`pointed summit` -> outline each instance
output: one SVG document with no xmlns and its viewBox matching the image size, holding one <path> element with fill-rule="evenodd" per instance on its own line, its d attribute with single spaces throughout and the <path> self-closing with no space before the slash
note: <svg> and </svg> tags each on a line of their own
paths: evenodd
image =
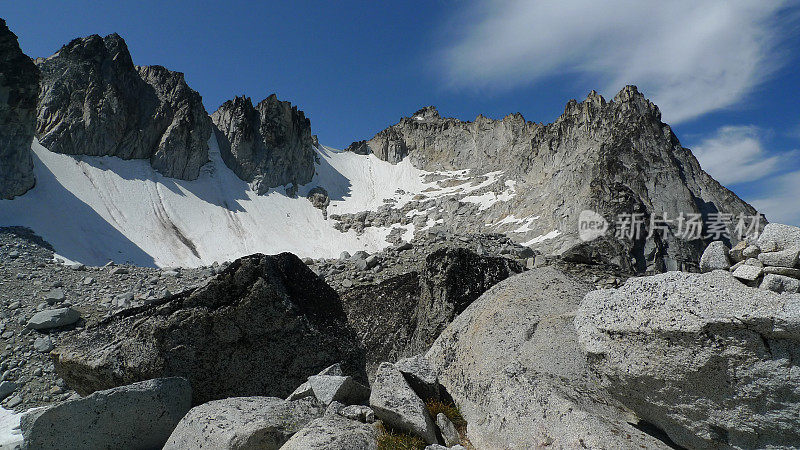
<svg viewBox="0 0 800 450">
<path fill-rule="evenodd" d="M 439 119 L 441 118 L 435 106 L 427 106 L 420 109 L 413 114 L 411 118 L 415 120 L 426 120 Z"/>
</svg>

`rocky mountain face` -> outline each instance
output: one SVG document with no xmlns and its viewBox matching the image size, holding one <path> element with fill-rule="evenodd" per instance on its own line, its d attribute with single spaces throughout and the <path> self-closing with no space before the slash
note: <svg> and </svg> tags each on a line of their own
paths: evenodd
<svg viewBox="0 0 800 450">
<path fill-rule="evenodd" d="M 125 159 L 149 159 L 153 167 L 166 176 L 182 179 L 194 179 L 198 177 L 200 167 L 208 161 L 208 141 L 212 132 L 210 119 L 202 104 L 201 96 L 187 85 L 182 73 L 173 72 L 159 66 L 134 66 L 125 41 L 117 33 L 103 37 L 95 35 L 73 40 L 49 58 L 37 60 L 42 76 L 37 113 L 37 136 L 40 142 L 51 151 L 73 155 L 116 156 Z"/>
<path fill-rule="evenodd" d="M 250 183 L 251 188 L 259 194 L 265 194 L 269 188 L 290 184 L 296 186 L 308 183 L 314 175 L 314 154 L 310 122 L 300 110 L 289 102 L 279 101 L 274 93 L 254 106 L 249 97 L 237 97 L 224 103 L 211 117 L 217 128 L 216 132 L 223 160 L 239 178 Z"/>
<path fill-rule="evenodd" d="M 30 151 L 36 124 L 36 105 L 39 89 L 39 73 L 31 59 L 22 53 L 16 37 L 8 28 L 4 20 L 0 19 L 0 199 L 9 199 L 23 194 L 34 186 L 33 162 Z"/>
<path fill-rule="evenodd" d="M 583 102 L 570 101 L 561 116 L 550 124 L 528 122 L 518 113 L 496 120 L 480 116 L 473 122 L 441 117 L 434 107 L 426 107 L 377 134 L 371 140 L 354 143 L 347 149 L 362 154 L 371 153 L 392 163 L 408 158 L 414 166 L 427 171 L 449 171 L 467 169 L 480 173 L 502 171 L 504 181 L 514 183 L 515 195 L 506 201 L 493 205 L 477 215 L 482 223 L 488 218 L 502 220 L 506 217 L 535 217 L 530 233 L 519 235 L 519 240 L 540 236 L 535 244 L 547 251 L 581 260 L 601 260 L 638 272 L 695 268 L 705 243 L 698 239 L 681 239 L 677 223 L 669 225 L 649 236 L 646 231 L 637 238 L 615 238 L 618 214 L 640 214 L 643 224 L 658 219 L 674 220 L 681 215 L 700 214 L 706 223 L 716 213 L 755 215 L 755 210 L 704 172 L 690 150 L 683 147 L 668 125 L 662 122 L 659 108 L 644 97 L 635 86 L 626 86 L 609 102 L 593 90 Z M 610 224 L 606 236 L 591 242 L 582 242 L 578 237 L 579 215 L 584 209 L 596 212 Z M 732 233 L 735 222 L 727 227 Z"/>
</svg>

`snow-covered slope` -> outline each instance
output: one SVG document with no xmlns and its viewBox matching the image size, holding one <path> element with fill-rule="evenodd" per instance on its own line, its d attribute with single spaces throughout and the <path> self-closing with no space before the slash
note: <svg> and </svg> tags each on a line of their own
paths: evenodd
<svg viewBox="0 0 800 450">
<path fill-rule="evenodd" d="M 428 173 L 415 169 L 407 160 L 394 165 L 375 158 L 321 147 L 317 151 L 319 158 L 313 182 L 299 188 L 297 197 L 288 197 L 282 187 L 258 196 L 222 162 L 214 136 L 209 141 L 211 161 L 203 167 L 198 180 L 186 181 L 164 177 L 153 170 L 147 161 L 103 157 L 71 156 L 50 152 L 35 141 L 32 146 L 37 183 L 34 189 L 17 199 L 0 201 L 0 226 L 19 225 L 29 227 L 53 245 L 57 253 L 67 259 L 100 266 L 110 260 L 150 266 L 198 266 L 226 260 L 257 252 L 268 253 L 290 251 L 300 256 L 337 257 L 341 251 L 376 250 L 389 245 L 385 240 L 391 227 L 367 227 L 360 236 L 354 231 L 340 232 L 304 196 L 318 184 L 328 191 L 331 199 L 328 214 L 341 214 L 376 209 L 391 197 L 399 207 L 424 190 L 429 197 L 458 191 L 464 195 L 480 187 L 468 184 L 445 189 L 422 180 Z M 406 239 L 412 238 L 413 225 L 406 225 Z M 443 173 L 438 176 L 460 177 L 460 173 Z"/>
</svg>

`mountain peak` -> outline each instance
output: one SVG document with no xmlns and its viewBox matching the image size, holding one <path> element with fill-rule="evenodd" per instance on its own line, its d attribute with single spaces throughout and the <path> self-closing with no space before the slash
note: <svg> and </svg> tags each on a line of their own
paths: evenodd
<svg viewBox="0 0 800 450">
<path fill-rule="evenodd" d="M 437 108 L 434 106 L 425 106 L 414 113 L 411 117 L 411 119 L 418 120 L 425 120 L 440 119 L 441 117 L 438 112 Z"/>
</svg>

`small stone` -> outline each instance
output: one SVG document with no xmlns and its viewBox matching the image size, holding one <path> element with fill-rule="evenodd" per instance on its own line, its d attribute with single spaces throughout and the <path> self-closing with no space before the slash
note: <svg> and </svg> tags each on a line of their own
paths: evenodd
<svg viewBox="0 0 800 450">
<path fill-rule="evenodd" d="M 8 408 L 13 408 L 21 404 L 23 400 L 22 399 L 20 395 L 16 395 L 12 397 L 11 397 L 6 404 L 7 409 Z"/>
<path fill-rule="evenodd" d="M 72 270 L 77 271 L 82 271 L 86 269 L 85 265 L 81 263 L 75 262 L 76 263 L 71 263 L 67 266 Z"/>
<path fill-rule="evenodd" d="M 755 281 L 762 274 L 763 270 L 761 267 L 750 265 L 745 264 L 736 269 L 733 273 L 733 276 L 741 280 L 750 281 Z"/>
<path fill-rule="evenodd" d="M 353 286 L 353 282 L 349 279 L 346 279 L 342 281 L 342 286 L 345 288 L 349 288 Z"/>
<path fill-rule="evenodd" d="M 123 267 L 114 267 L 108 272 L 112 275 L 117 275 L 128 274 L 129 272 L 127 268 Z"/>
<path fill-rule="evenodd" d="M 395 247 L 396 251 L 400 252 L 412 249 L 413 245 L 409 242 L 403 242 L 399 244 Z"/>
<path fill-rule="evenodd" d="M 755 258 L 749 258 L 743 263 L 746 265 L 763 268 L 765 266 L 764 265 L 759 259 Z"/>
<path fill-rule="evenodd" d="M 52 290 L 45 294 L 45 301 L 50 305 L 64 301 L 67 298 L 62 288 L 57 288 Z"/>
<path fill-rule="evenodd" d="M 14 250 L 14 251 L 9 252 L 8 256 L 9 256 L 10 259 L 17 259 L 20 255 L 20 253 L 19 252 Z"/>
<path fill-rule="evenodd" d="M 80 319 L 80 313 L 72 308 L 60 308 L 56 309 L 46 310 L 36 313 L 27 323 L 27 328 L 40 330 L 65 326 L 70 325 L 76 322 Z"/>
<path fill-rule="evenodd" d="M 742 252 L 747 248 L 747 244 L 745 240 L 739 241 L 736 245 L 731 248 L 729 252 L 729 259 L 734 263 L 742 262 L 745 258 Z"/>
<path fill-rule="evenodd" d="M 704 273 L 716 270 L 728 270 L 731 266 L 728 254 L 728 249 L 722 241 L 714 241 L 709 244 L 702 255 L 700 262 L 700 270 Z"/>
<path fill-rule="evenodd" d="M 16 382 L 10 381 L 2 381 L 0 384 L 0 400 L 4 399 L 14 392 L 18 386 Z"/>
<path fill-rule="evenodd" d="M 424 403 L 410 387 L 402 374 L 393 364 L 384 362 L 379 365 L 374 380 L 370 397 L 370 405 L 375 412 L 376 416 L 389 426 L 401 431 L 409 432 L 422 438 L 425 442 L 430 444 L 437 443 L 437 439 L 434 424 L 428 413 Z"/>
<path fill-rule="evenodd" d="M 339 410 L 339 414 L 349 419 L 359 421 L 365 423 L 374 423 L 376 420 L 375 415 L 373 409 L 367 406 L 361 405 L 351 405 L 343 408 Z"/>
<path fill-rule="evenodd" d="M 94 278 L 90 277 L 85 277 L 82 281 L 83 284 L 86 285 L 90 285 L 94 284 L 95 280 Z"/>
<path fill-rule="evenodd" d="M 764 267 L 764 274 L 773 274 L 786 276 L 794 278 L 800 279 L 800 269 L 791 268 L 783 267 Z"/>
<path fill-rule="evenodd" d="M 344 261 L 350 259 L 351 256 L 349 252 L 345 251 L 344 251 L 340 253 L 339 259 L 340 261 Z"/>
<path fill-rule="evenodd" d="M 44 336 L 36 338 L 33 345 L 35 350 L 39 352 L 46 353 L 51 351 L 54 347 L 52 340 L 49 336 Z"/>
<path fill-rule="evenodd" d="M 747 259 L 752 258 L 756 258 L 761 251 L 761 249 L 756 245 L 750 245 L 745 248 L 742 252 L 742 254 L 743 258 Z"/>
<path fill-rule="evenodd" d="M 445 444 L 448 447 L 460 444 L 460 436 L 453 423 L 443 413 L 439 413 L 436 418 L 436 423 L 439 428 Z"/>
<path fill-rule="evenodd" d="M 360 384 L 348 376 L 317 375 L 307 378 L 316 398 L 325 405 L 328 405 L 335 401 L 343 403 L 348 405 L 361 403 L 367 399 L 370 393 L 369 388 Z"/>
</svg>

